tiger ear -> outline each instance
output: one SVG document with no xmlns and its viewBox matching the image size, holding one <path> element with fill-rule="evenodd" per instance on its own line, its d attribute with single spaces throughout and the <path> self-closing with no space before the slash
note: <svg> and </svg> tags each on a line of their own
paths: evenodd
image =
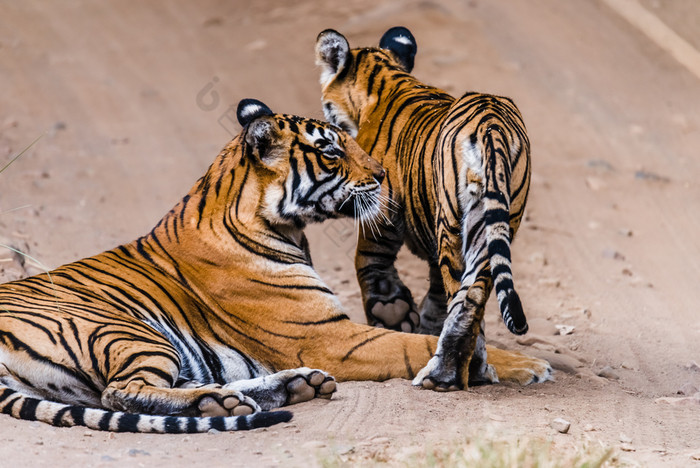
<svg viewBox="0 0 700 468">
<path fill-rule="evenodd" d="M 272 110 L 266 105 L 260 101 L 255 99 L 242 99 L 237 106 L 237 118 L 240 124 L 244 127 L 257 118 L 264 115 L 273 115 Z"/>
<path fill-rule="evenodd" d="M 417 50 L 417 44 L 411 32 L 406 27 L 393 27 L 386 32 L 382 37 L 379 44 L 380 48 L 392 52 L 406 72 L 410 73 L 414 66 L 414 60 Z"/>
<path fill-rule="evenodd" d="M 279 137 L 279 128 L 275 120 L 272 116 L 274 115 L 270 108 L 260 101 L 253 99 L 244 99 L 238 104 L 237 111 L 237 117 L 240 124 L 244 127 L 246 143 L 252 148 L 254 154 L 257 154 L 261 161 L 265 162 L 269 159 L 270 153 L 274 143 Z"/>
<path fill-rule="evenodd" d="M 343 35 L 332 29 L 328 29 L 323 31 L 318 35 L 315 48 L 316 54 L 316 64 L 322 67 L 320 82 L 324 87 L 336 76 L 340 73 L 347 64 L 349 56 L 349 43 Z"/>
</svg>

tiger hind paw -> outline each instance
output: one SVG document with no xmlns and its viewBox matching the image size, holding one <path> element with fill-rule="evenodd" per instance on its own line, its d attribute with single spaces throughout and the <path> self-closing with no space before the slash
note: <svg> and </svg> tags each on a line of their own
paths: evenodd
<svg viewBox="0 0 700 468">
<path fill-rule="evenodd" d="M 248 397 L 237 391 L 220 389 L 220 391 L 212 392 L 203 396 L 198 402 L 197 407 L 199 411 L 199 416 L 206 417 L 233 416 L 248 415 L 262 410 L 252 398 Z"/>
<path fill-rule="evenodd" d="M 487 345 L 487 356 L 488 363 L 494 367 L 499 380 L 504 381 L 514 382 L 524 386 L 534 383 L 540 383 L 554 380 L 552 368 L 548 361 L 530 356 L 516 351 L 512 351 L 504 350 Z"/>
</svg>

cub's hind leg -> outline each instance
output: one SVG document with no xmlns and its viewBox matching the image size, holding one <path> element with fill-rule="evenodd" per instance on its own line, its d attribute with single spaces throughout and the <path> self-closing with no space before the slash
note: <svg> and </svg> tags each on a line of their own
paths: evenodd
<svg viewBox="0 0 700 468">
<path fill-rule="evenodd" d="M 430 286 L 428 291 L 421 302 L 419 309 L 420 313 L 420 324 L 418 333 L 439 336 L 442 330 L 445 319 L 447 315 L 447 309 L 446 292 L 443 283 L 442 275 L 438 266 L 430 264 L 429 276 Z"/>
<path fill-rule="evenodd" d="M 304 367 L 295 369 L 284 370 L 270 375 L 247 380 L 240 380 L 226 384 L 223 388 L 236 390 L 253 399 L 264 410 L 270 410 L 281 406 L 299 403 L 316 398 L 330 399 L 332 395 L 336 390 L 336 383 L 334 378 L 324 371 Z"/>
</svg>

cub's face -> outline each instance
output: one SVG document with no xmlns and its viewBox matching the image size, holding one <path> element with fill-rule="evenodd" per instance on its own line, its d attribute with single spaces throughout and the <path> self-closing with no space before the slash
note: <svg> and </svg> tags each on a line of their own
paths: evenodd
<svg viewBox="0 0 700 468">
<path fill-rule="evenodd" d="M 417 49 L 415 39 L 408 29 L 401 27 L 396 27 L 388 30 L 380 40 L 379 48 L 362 48 L 350 49 L 348 42 L 343 35 L 333 30 L 325 30 L 318 35 L 316 46 L 316 62 L 321 68 L 322 101 L 324 114 L 327 120 L 343 129 L 353 136 L 357 137 L 363 109 L 377 105 L 378 96 L 396 80 L 406 76 L 412 70 Z"/>
<path fill-rule="evenodd" d="M 379 214 L 381 183 L 385 175 L 383 168 L 373 159 L 369 157 L 347 133 L 327 123 L 295 116 L 275 114 L 270 112 L 257 116 L 248 122 L 244 130 L 244 137 L 249 151 L 256 162 L 262 183 L 261 215 L 273 224 L 288 224 L 301 227 L 310 222 L 316 222 L 342 215 L 355 217 L 361 221 L 368 221 Z"/>
</svg>

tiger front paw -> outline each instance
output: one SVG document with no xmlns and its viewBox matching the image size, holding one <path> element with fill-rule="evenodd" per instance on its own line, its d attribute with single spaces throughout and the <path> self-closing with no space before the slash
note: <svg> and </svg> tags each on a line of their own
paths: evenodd
<svg viewBox="0 0 700 468">
<path fill-rule="evenodd" d="M 415 386 L 420 386 L 425 389 L 441 392 L 462 390 L 464 387 L 461 376 L 453 366 L 446 366 L 442 361 L 441 357 L 436 354 L 431 358 L 426 366 L 420 370 L 411 383 Z"/>
<path fill-rule="evenodd" d="M 286 404 L 294 404 L 310 400 L 314 398 L 319 398 L 330 399 L 337 388 L 336 381 L 332 376 L 325 372 L 317 369 L 300 368 L 288 371 L 291 375 L 287 377 L 285 387 L 287 391 L 287 399 Z"/>
</svg>

